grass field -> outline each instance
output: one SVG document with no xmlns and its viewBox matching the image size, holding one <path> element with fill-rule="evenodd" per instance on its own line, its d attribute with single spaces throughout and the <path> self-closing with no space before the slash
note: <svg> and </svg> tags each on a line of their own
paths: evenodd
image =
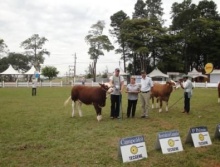
<svg viewBox="0 0 220 167">
<path fill-rule="evenodd" d="M 92 106 L 82 106 L 84 117 L 80 118 L 76 112 L 76 118 L 71 118 L 71 104 L 64 108 L 63 104 L 70 94 L 70 87 L 57 87 L 47 88 L 42 87 L 38 88 L 36 97 L 31 97 L 31 88 L 0 88 L 0 167 L 106 167 L 119 167 L 123 166 L 134 167 L 134 166 L 141 167 L 180 167 L 215 167 L 220 166 L 220 140 L 214 138 L 215 126 L 220 123 L 220 104 L 217 103 L 217 89 L 195 88 L 191 102 L 191 110 L 189 115 L 181 113 L 183 109 L 183 99 L 173 105 L 183 94 L 183 90 L 179 89 L 171 94 L 169 105 L 172 106 L 168 112 L 158 113 L 158 109 L 150 110 L 150 119 L 141 119 L 140 101 L 138 104 L 136 114 L 136 118 L 132 119 L 125 118 L 127 102 L 127 98 L 125 94 L 123 95 L 122 110 L 124 114 L 123 119 L 117 120 L 112 120 L 109 118 L 110 108 L 110 99 L 107 99 L 107 103 L 103 110 L 103 120 L 97 123 L 95 111 Z M 148 158 L 142 160 L 124 164 L 118 156 L 118 145 L 121 138 L 129 137 L 139 135 L 144 135 L 147 149 Z M 170 154 L 162 154 L 161 150 L 155 150 L 155 144 L 158 132 L 170 131 L 173 130 L 178 130 L 182 141 L 184 151 Z M 198 126 L 207 126 L 213 145 L 197 148 L 190 144 L 185 144 L 185 142 L 189 129 Z"/>
</svg>

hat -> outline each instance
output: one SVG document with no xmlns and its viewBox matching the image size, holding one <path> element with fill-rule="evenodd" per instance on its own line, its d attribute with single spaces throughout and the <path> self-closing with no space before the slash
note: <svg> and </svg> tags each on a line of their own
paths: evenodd
<svg viewBox="0 0 220 167">
<path fill-rule="evenodd" d="M 119 71 L 120 73 L 120 69 L 118 68 L 116 68 L 115 71 Z"/>
<path fill-rule="evenodd" d="M 143 69 L 141 72 L 141 74 L 145 74 L 146 73 Z"/>
</svg>

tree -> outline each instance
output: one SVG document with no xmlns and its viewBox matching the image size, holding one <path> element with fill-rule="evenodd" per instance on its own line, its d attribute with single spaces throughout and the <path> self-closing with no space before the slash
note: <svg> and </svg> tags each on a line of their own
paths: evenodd
<svg viewBox="0 0 220 167">
<path fill-rule="evenodd" d="M 133 63 L 137 65 L 137 70 L 140 71 L 143 69 L 146 69 L 147 65 L 147 59 L 149 52 L 149 48 L 148 46 L 151 40 L 151 38 L 149 38 L 150 28 L 150 24 L 148 19 L 142 19 L 137 19 L 127 20 L 123 22 L 122 27 L 122 32 L 121 32 L 123 37 L 126 41 L 127 44 L 132 51 L 133 53 L 133 62 L 136 61 L 138 61 L 138 63 Z"/>
<path fill-rule="evenodd" d="M 13 67 L 15 70 L 26 71 L 29 69 L 30 69 L 31 66 L 30 61 L 28 57 L 20 53 L 9 53 L 8 58 L 7 56 L 8 60 L 8 64 L 14 65 L 13 66 Z"/>
<path fill-rule="evenodd" d="M 34 64 L 36 69 L 40 70 L 40 64 L 43 64 L 44 60 L 44 59 L 43 55 L 45 54 L 49 56 L 50 54 L 50 52 L 43 48 L 44 44 L 48 41 L 45 37 L 41 37 L 37 34 L 34 34 L 29 38 L 22 42 L 20 46 L 27 50 L 26 53 L 28 55 L 31 57 L 32 57 L 32 64 Z"/>
<path fill-rule="evenodd" d="M 145 4 L 143 0 L 137 0 L 137 1 L 134 8 L 135 11 L 134 12 L 132 15 L 132 18 L 138 19 L 139 17 L 139 19 L 142 18 L 147 18 L 147 12 L 145 8 L 146 6 L 146 2 Z"/>
<path fill-rule="evenodd" d="M 192 4 L 191 0 L 186 0 L 179 4 L 175 2 L 172 6 L 172 17 L 173 19 L 171 29 L 174 33 L 180 40 L 175 42 L 180 46 L 182 46 L 182 52 L 181 50 L 182 57 L 181 59 L 184 63 L 184 72 L 186 73 L 194 68 L 199 69 L 203 69 L 206 63 L 212 61 L 215 68 L 219 68 L 220 64 L 219 62 L 220 60 L 219 56 L 220 50 L 219 51 L 220 43 L 219 37 L 220 33 L 220 23 L 219 25 L 220 18 L 218 13 L 216 4 L 212 1 L 208 1 L 206 0 L 200 1 L 198 5 Z"/>
<path fill-rule="evenodd" d="M 7 52 L 6 49 L 7 49 L 7 45 L 5 43 L 3 39 L 0 39 L 0 58 L 4 56 L 2 55 Z"/>
<path fill-rule="evenodd" d="M 0 72 L 1 72 L 7 69 L 10 63 L 10 65 L 12 65 L 15 70 L 20 70 L 21 72 L 28 71 L 26 70 L 30 69 L 30 61 L 28 57 L 20 53 L 9 53 L 7 57 L 2 57 L 4 58 L 0 59 Z"/>
<path fill-rule="evenodd" d="M 111 21 L 111 24 L 110 24 L 113 29 L 109 31 L 117 40 L 115 41 L 119 44 L 119 48 L 117 50 L 116 48 L 116 53 L 122 54 L 122 55 L 121 59 L 122 57 L 124 64 L 124 72 L 126 72 L 126 55 L 128 55 L 130 50 L 128 46 L 126 44 L 125 39 L 123 39 L 123 37 L 121 33 L 121 26 L 124 21 L 128 19 L 129 19 L 129 15 L 128 17 L 127 14 L 122 11 L 120 11 L 116 13 L 110 17 Z"/>
<path fill-rule="evenodd" d="M 58 73 L 59 73 L 55 67 L 49 66 L 45 66 L 47 67 L 42 68 L 41 72 L 42 76 L 43 74 L 44 76 L 49 78 L 49 80 L 52 80 L 52 78 L 56 77 Z"/>
<path fill-rule="evenodd" d="M 97 23 L 92 25 L 91 28 L 93 30 L 90 30 L 88 35 L 85 38 L 85 40 L 90 46 L 88 53 L 90 55 L 90 59 L 94 60 L 93 61 L 93 72 L 92 70 L 93 77 L 93 81 L 96 82 L 96 69 L 97 61 L 100 55 L 104 55 L 103 49 L 104 50 L 109 51 L 114 49 L 114 47 L 111 43 L 109 39 L 106 35 L 102 35 L 105 25 L 104 21 L 98 21 Z"/>
</svg>

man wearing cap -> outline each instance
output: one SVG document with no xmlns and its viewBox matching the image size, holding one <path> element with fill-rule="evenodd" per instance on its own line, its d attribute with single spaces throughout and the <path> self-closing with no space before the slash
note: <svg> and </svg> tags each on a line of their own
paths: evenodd
<svg viewBox="0 0 220 167">
<path fill-rule="evenodd" d="M 180 82 L 180 85 L 183 90 L 184 88 L 184 111 L 182 111 L 182 113 L 186 113 L 189 114 L 190 108 L 190 99 L 192 95 L 192 93 L 193 85 L 191 81 L 187 75 L 183 75 L 183 79 L 184 83 L 182 82 Z"/>
<path fill-rule="evenodd" d="M 110 85 L 114 86 L 113 87 L 113 92 L 111 94 L 111 111 L 110 116 L 112 119 L 115 118 L 120 118 L 119 113 L 120 115 L 120 105 L 122 97 L 122 94 L 121 94 L 124 87 L 124 80 L 123 76 L 119 76 L 120 70 L 119 68 L 116 68 L 114 74 L 109 78 L 110 82 Z"/>
<path fill-rule="evenodd" d="M 141 71 L 141 77 L 142 75 L 141 82 L 141 89 L 140 89 L 141 91 L 140 96 L 141 104 L 143 115 L 142 114 L 141 118 L 148 118 L 148 112 L 150 108 L 150 96 L 151 90 L 153 86 L 153 82 L 151 78 L 146 76 L 146 72 L 145 71 Z"/>
</svg>

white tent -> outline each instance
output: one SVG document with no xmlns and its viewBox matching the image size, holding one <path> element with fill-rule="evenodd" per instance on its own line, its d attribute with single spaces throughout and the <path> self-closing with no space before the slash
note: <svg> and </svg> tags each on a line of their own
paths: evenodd
<svg viewBox="0 0 220 167">
<path fill-rule="evenodd" d="M 169 78 L 169 76 L 163 73 L 157 68 L 155 68 L 152 72 L 148 74 L 149 77 L 153 77 L 164 78 Z"/>
<path fill-rule="evenodd" d="M 35 74 L 36 70 L 34 66 L 32 66 L 31 69 L 30 69 L 26 72 L 23 74 L 27 75 L 31 75 Z"/>
<path fill-rule="evenodd" d="M 0 74 L 5 75 L 18 75 L 22 73 L 20 73 L 14 69 L 10 64 L 8 68 L 8 70 L 7 68 L 4 72 L 0 73 Z"/>
<path fill-rule="evenodd" d="M 203 77 L 208 78 L 207 75 L 203 75 L 200 71 L 199 73 L 194 67 L 193 70 L 190 72 L 188 72 L 188 76 L 193 77 L 191 78 Z"/>
</svg>

